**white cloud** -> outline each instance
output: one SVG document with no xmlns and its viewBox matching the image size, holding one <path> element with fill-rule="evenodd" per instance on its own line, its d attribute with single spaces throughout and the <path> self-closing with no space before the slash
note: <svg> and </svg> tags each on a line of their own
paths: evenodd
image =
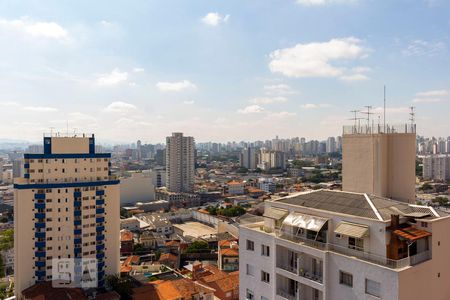
<svg viewBox="0 0 450 300">
<path fill-rule="evenodd" d="M 349 4 L 357 2 L 357 0 L 297 0 L 296 2 L 301 5 L 308 6 L 317 6 L 333 4 Z"/>
<path fill-rule="evenodd" d="M 434 90 L 423 92 L 417 93 L 416 96 L 419 97 L 435 97 L 446 96 L 450 96 L 450 92 L 447 90 L 443 89 L 441 90 Z"/>
<path fill-rule="evenodd" d="M 288 95 L 297 93 L 288 85 L 286 84 L 275 84 L 273 85 L 266 85 L 263 87 L 267 95 Z"/>
<path fill-rule="evenodd" d="M 187 105 L 191 105 L 195 103 L 195 101 L 193 100 L 186 100 L 182 102 Z"/>
<path fill-rule="evenodd" d="M 137 73 L 146 71 L 144 69 L 144 68 L 135 67 L 134 69 L 133 67 L 133 72 Z"/>
<path fill-rule="evenodd" d="M 19 103 L 11 101 L 8 101 L 4 102 L 0 102 L 0 106 L 3 107 L 16 107 L 20 105 Z"/>
<path fill-rule="evenodd" d="M 264 108 L 260 106 L 255 104 L 256 105 L 251 105 L 237 111 L 240 114 L 251 114 L 262 113 L 264 110 Z"/>
<path fill-rule="evenodd" d="M 279 112 L 275 112 L 269 113 L 267 117 L 271 119 L 279 119 L 291 117 L 296 116 L 296 113 L 294 112 L 283 111 Z"/>
<path fill-rule="evenodd" d="M 54 22 L 39 22 L 33 21 L 27 18 L 23 18 L 12 20 L 0 19 L 0 29 L 11 31 L 18 32 L 31 37 L 38 38 L 46 38 L 51 39 L 64 40 L 68 38 L 68 34 L 67 30 L 60 25 Z"/>
<path fill-rule="evenodd" d="M 341 80 L 349 82 L 356 81 L 360 81 L 367 80 L 370 78 L 366 75 L 362 74 L 351 74 L 349 75 L 344 75 L 340 77 Z"/>
<path fill-rule="evenodd" d="M 278 96 L 279 97 L 259 97 L 251 99 L 250 102 L 256 104 L 267 104 L 278 103 L 282 103 L 287 102 L 287 98 Z"/>
<path fill-rule="evenodd" d="M 446 51 L 447 47 L 445 43 L 441 41 L 427 41 L 418 39 L 411 42 L 409 44 L 406 49 L 403 50 L 403 54 L 407 56 L 435 56 L 443 53 Z"/>
<path fill-rule="evenodd" d="M 333 39 L 327 42 L 318 43 L 298 44 L 291 48 L 280 49 L 273 51 L 270 55 L 270 60 L 269 67 L 272 72 L 279 73 L 289 77 L 336 77 L 347 76 L 345 68 L 334 66 L 332 62 L 340 60 L 345 61 L 365 58 L 368 54 L 369 50 L 361 45 L 361 41 L 353 37 L 347 37 L 349 38 Z"/>
<path fill-rule="evenodd" d="M 435 103 L 444 102 L 445 100 L 446 99 L 438 98 L 414 98 L 413 101 L 413 103 Z"/>
<path fill-rule="evenodd" d="M 117 102 L 113 102 L 105 108 L 106 113 L 107 112 L 120 113 L 125 113 L 133 111 L 137 109 L 137 108 L 135 105 L 128 103 L 120 101 L 115 101 Z"/>
<path fill-rule="evenodd" d="M 447 90 L 444 89 L 440 90 L 433 90 L 422 92 L 420 92 L 416 94 L 416 98 L 414 98 L 412 102 L 415 103 L 434 103 L 445 102 L 449 100 L 450 92 Z"/>
<path fill-rule="evenodd" d="M 305 104 L 302 104 L 300 107 L 304 109 L 313 109 L 324 108 L 328 108 L 332 107 L 332 105 L 324 103 L 315 104 L 313 103 L 309 103 Z"/>
<path fill-rule="evenodd" d="M 205 24 L 211 26 L 217 26 L 221 24 L 222 23 L 226 23 L 229 19 L 230 15 L 227 15 L 223 16 L 216 12 L 211 12 L 207 14 L 200 20 Z"/>
<path fill-rule="evenodd" d="M 160 91 L 169 92 L 179 92 L 185 90 L 195 90 L 197 89 L 196 85 L 191 82 L 188 80 L 181 80 L 183 81 L 173 82 L 159 82 L 155 85 Z"/>
<path fill-rule="evenodd" d="M 90 115 L 85 114 L 80 112 L 72 112 L 74 113 L 69 113 L 69 117 L 74 121 L 89 121 L 93 122 L 97 120 L 96 118 Z"/>
<path fill-rule="evenodd" d="M 25 106 L 24 109 L 25 110 L 37 112 L 55 112 L 59 110 L 57 109 L 52 107 L 36 106 Z"/>
<path fill-rule="evenodd" d="M 115 68 L 111 73 L 107 73 L 101 74 L 97 77 L 97 84 L 103 86 L 110 86 L 118 84 L 124 81 L 128 80 L 128 73 L 126 72 L 122 72 L 117 68 Z"/>
</svg>

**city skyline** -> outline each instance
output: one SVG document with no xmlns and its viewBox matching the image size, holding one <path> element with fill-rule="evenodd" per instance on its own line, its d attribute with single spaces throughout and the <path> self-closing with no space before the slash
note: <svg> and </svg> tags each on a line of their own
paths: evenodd
<svg viewBox="0 0 450 300">
<path fill-rule="evenodd" d="M 364 0 L 318 1 L 287 1 L 229 1 L 225 3 L 141 2 L 127 4 L 126 11 L 119 4 L 97 2 L 94 6 L 82 1 L 70 6 L 54 1 L 44 7 L 29 1 L 11 4 L 0 4 L 0 40 L 4 46 L 0 52 L 5 59 L 0 70 L 3 94 L 0 100 L 0 107 L 4 113 L 0 125 L 2 138 L 34 140 L 52 127 L 64 132 L 68 122 L 70 131 L 94 132 L 109 142 L 130 142 L 140 138 L 144 141 L 163 141 L 168 132 L 183 132 L 199 141 L 257 140 L 278 135 L 283 137 L 300 136 L 323 139 L 341 134 L 341 125 L 352 123 L 350 109 L 364 109 L 364 105 L 372 105 L 379 114 L 383 105 L 383 84 L 387 86 L 387 122 L 392 123 L 406 123 L 410 105 L 416 106 L 418 135 L 447 136 L 450 128 L 445 115 L 450 110 L 448 36 L 450 4 L 439 0 L 427 1 L 376 3 Z"/>
</svg>

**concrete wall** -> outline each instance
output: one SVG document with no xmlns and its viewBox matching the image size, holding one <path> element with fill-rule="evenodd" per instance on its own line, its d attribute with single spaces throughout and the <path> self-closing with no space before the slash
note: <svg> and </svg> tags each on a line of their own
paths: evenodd
<svg viewBox="0 0 450 300">
<path fill-rule="evenodd" d="M 151 172 L 142 173 L 132 172 L 131 177 L 121 178 L 120 201 L 121 205 L 133 204 L 133 205 L 137 202 L 147 202 L 155 200 L 155 189 L 154 180 Z"/>
<path fill-rule="evenodd" d="M 372 135 L 360 134 L 343 135 L 343 164 L 342 168 L 343 190 L 348 191 L 374 194 L 379 196 L 391 198 L 401 201 L 415 203 L 415 134 L 405 134 L 398 133 L 394 134 L 376 134 Z"/>
<path fill-rule="evenodd" d="M 450 252 L 450 217 L 434 220 L 429 222 L 429 227 L 431 224 L 432 234 L 432 244 L 431 248 L 432 254 L 432 259 L 400 272 L 399 277 L 400 286 L 399 293 L 399 300 L 423 299 L 444 300 L 450 299 L 450 260 L 449 256 Z"/>
</svg>

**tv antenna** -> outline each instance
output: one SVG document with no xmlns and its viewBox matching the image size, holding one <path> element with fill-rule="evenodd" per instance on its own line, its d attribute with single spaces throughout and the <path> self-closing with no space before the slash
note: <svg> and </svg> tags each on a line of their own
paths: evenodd
<svg viewBox="0 0 450 300">
<path fill-rule="evenodd" d="M 358 131 L 360 127 L 360 120 L 363 120 L 364 118 L 359 117 L 356 115 L 362 111 L 359 110 L 351 110 L 353 111 L 349 111 L 353 114 L 354 114 L 354 117 L 348 120 L 353 120 L 354 122 L 354 126 L 355 132 L 359 132 Z"/>
<path fill-rule="evenodd" d="M 368 110 L 364 112 L 360 112 L 362 113 L 366 115 L 367 115 L 366 121 L 367 119 L 367 126 L 370 127 L 370 115 L 375 114 L 371 112 L 372 108 L 372 106 L 363 106 Z"/>
<path fill-rule="evenodd" d="M 386 87 L 384 84 L 384 100 L 383 117 L 384 133 L 386 133 Z"/>
<path fill-rule="evenodd" d="M 409 115 L 410 115 L 409 121 L 410 121 L 412 126 L 414 125 L 415 121 L 415 107 L 413 106 L 410 107 L 410 111 Z"/>
</svg>

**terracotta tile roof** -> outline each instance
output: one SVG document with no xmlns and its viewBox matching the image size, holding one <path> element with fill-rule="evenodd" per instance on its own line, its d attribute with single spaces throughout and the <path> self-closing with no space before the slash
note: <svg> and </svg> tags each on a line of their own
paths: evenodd
<svg viewBox="0 0 450 300">
<path fill-rule="evenodd" d="M 171 253 L 165 253 L 161 254 L 161 255 L 159 259 L 159 262 L 168 261 L 175 261 L 175 263 L 178 259 L 179 258 L 175 255 Z"/>
<path fill-rule="evenodd" d="M 222 256 L 227 256 L 238 257 L 239 255 L 239 250 L 235 248 L 227 248 L 225 249 L 220 249 L 219 251 Z"/>
<path fill-rule="evenodd" d="M 218 243 L 219 248 L 230 248 L 231 246 L 231 244 L 233 244 L 237 245 L 237 240 L 233 239 L 231 240 L 220 240 Z"/>
<path fill-rule="evenodd" d="M 120 237 L 121 242 L 133 241 L 133 233 L 131 231 L 125 230 L 121 230 L 120 235 L 121 233 L 121 239 Z"/>
<path fill-rule="evenodd" d="M 396 231 L 392 232 L 396 235 L 409 240 L 412 241 L 430 236 L 432 235 L 430 232 L 416 228 L 416 227 L 411 226 L 406 228 L 394 230 Z"/>
<path fill-rule="evenodd" d="M 157 292 L 160 299 L 168 300 L 172 300 L 181 298 L 186 299 L 192 299 L 192 296 L 202 293 L 206 294 L 210 294 L 215 293 L 213 289 L 186 278 L 169 281 L 165 281 L 161 283 L 156 285 Z"/>
<path fill-rule="evenodd" d="M 116 292 L 114 291 L 109 292 L 100 294 L 95 297 L 95 300 L 120 300 L 120 295 Z"/>
<path fill-rule="evenodd" d="M 239 288 L 239 273 L 237 270 L 237 273 L 235 272 L 229 274 L 225 277 L 212 282 L 210 282 L 207 284 L 216 290 L 220 290 L 224 293 L 226 293 L 230 291 L 232 291 Z"/>
<path fill-rule="evenodd" d="M 125 260 L 123 264 L 124 265 L 138 264 L 140 259 L 139 256 L 134 255 L 132 256 L 128 256 Z"/>
<path fill-rule="evenodd" d="M 48 282 L 38 283 L 22 291 L 22 294 L 25 299 L 38 300 L 60 300 L 73 299 L 86 300 L 88 299 L 84 294 L 82 290 L 78 288 L 54 288 L 51 281 L 46 281 Z"/>
<path fill-rule="evenodd" d="M 132 267 L 129 265 L 122 265 L 120 269 L 120 273 L 128 273 L 132 271 Z"/>
<path fill-rule="evenodd" d="M 206 214 L 210 214 L 209 213 L 207 210 L 203 209 L 199 209 L 198 212 Z"/>
<path fill-rule="evenodd" d="M 231 181 L 226 184 L 231 185 L 242 185 L 243 183 L 244 182 L 236 181 Z"/>
<path fill-rule="evenodd" d="M 155 282 L 151 283 L 153 284 L 149 284 L 138 287 L 132 289 L 132 299 L 135 300 L 150 300 L 148 299 L 154 300 L 158 299 L 158 294 L 157 294 Z"/>
<path fill-rule="evenodd" d="M 165 243 L 166 248 L 167 247 L 177 247 L 181 244 L 180 243 L 179 241 L 172 240 Z"/>
</svg>

